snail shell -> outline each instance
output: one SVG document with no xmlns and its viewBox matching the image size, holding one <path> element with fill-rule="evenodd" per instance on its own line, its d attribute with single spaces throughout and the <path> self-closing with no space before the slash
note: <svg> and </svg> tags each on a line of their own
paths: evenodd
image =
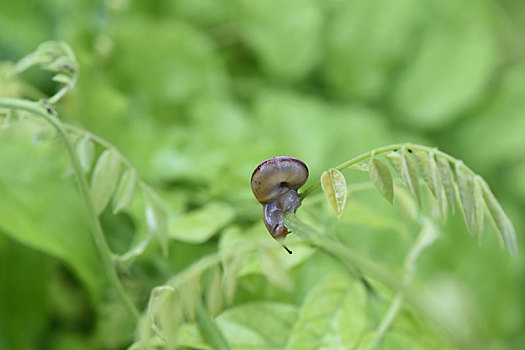
<svg viewBox="0 0 525 350">
<path fill-rule="evenodd" d="M 302 161 L 294 157 L 282 156 L 278 156 L 266 160 L 259 165 L 252 174 L 251 183 L 253 192 L 258 201 L 264 204 L 276 199 L 281 194 L 290 190 L 298 190 L 306 181 L 308 177 L 308 168 Z"/>
<path fill-rule="evenodd" d="M 306 181 L 308 177 L 308 168 L 302 161 L 296 158 L 287 156 L 278 156 L 267 160 L 261 163 L 255 170 L 252 175 L 251 182 L 252 190 L 256 198 L 263 206 L 263 219 L 266 227 L 270 233 L 275 238 L 283 238 L 290 232 L 284 223 L 284 214 L 295 211 L 301 204 L 301 199 L 297 191 Z"/>
</svg>

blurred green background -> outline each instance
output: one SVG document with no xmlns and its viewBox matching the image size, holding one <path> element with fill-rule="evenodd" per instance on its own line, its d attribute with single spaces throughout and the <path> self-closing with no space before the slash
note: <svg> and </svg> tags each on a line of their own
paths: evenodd
<svg viewBox="0 0 525 350">
<path fill-rule="evenodd" d="M 392 143 L 409 142 L 435 146 L 461 160 L 486 179 L 516 227 L 519 245 L 524 252 L 525 200 L 525 2 L 519 0 L 173 0 L 39 1 L 19 0 L 0 3 L 0 96 L 39 98 L 56 90 L 49 74 L 34 69 L 13 80 L 6 77 L 11 65 L 46 40 L 63 40 L 73 47 L 81 68 L 79 86 L 57 108 L 62 120 L 86 129 L 112 142 L 128 157 L 141 176 L 162 194 L 174 218 L 207 207 L 215 216 L 205 223 L 214 236 L 197 244 L 176 236 L 170 243 L 170 258 L 164 259 L 155 248 L 147 252 L 127 276 L 125 284 L 142 306 L 152 288 L 206 254 L 214 251 L 224 231 L 256 229 L 258 235 L 267 235 L 260 221 L 260 205 L 253 199 L 249 183 L 252 170 L 264 159 L 277 155 L 294 155 L 309 165 L 312 183 L 325 170 L 362 152 Z M 32 137 L 39 130 L 32 123 L 23 124 L 0 131 L 0 349 L 81 349 L 122 348 L 129 344 L 131 331 L 125 328 L 125 314 L 108 293 L 73 179 L 62 176 L 68 162 L 59 142 L 33 145 Z M 439 294 L 453 326 L 463 327 L 486 349 L 525 349 L 525 267 L 523 254 L 512 260 L 499 246 L 490 227 L 481 246 L 467 232 L 458 214 L 441 227 L 441 237 L 420 260 L 418 282 Z M 382 263 L 399 267 L 414 235 L 395 231 L 403 219 L 397 207 L 384 204 L 376 192 L 349 198 L 348 221 L 338 225 L 354 248 Z M 105 213 L 101 218 L 113 250 L 123 253 L 142 224 L 133 215 Z M 306 294 L 306 286 L 299 284 L 282 298 Z M 247 293 L 246 299 L 275 299 L 273 295 Z M 180 235 L 199 234 L 189 229 Z"/>
</svg>

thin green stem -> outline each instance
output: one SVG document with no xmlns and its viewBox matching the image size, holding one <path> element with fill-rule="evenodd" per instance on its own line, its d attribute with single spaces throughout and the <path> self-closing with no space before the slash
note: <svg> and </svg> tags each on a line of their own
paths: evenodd
<svg viewBox="0 0 525 350">
<path fill-rule="evenodd" d="M 214 349 L 221 350 L 230 350 L 231 348 L 222 332 L 219 328 L 214 320 L 212 319 L 202 301 L 199 297 L 196 306 L 196 320 L 200 331 L 208 342 Z"/>
<path fill-rule="evenodd" d="M 419 145 L 408 143 L 404 143 L 400 144 L 395 144 L 375 149 L 362 154 L 355 157 L 341 164 L 336 167 L 337 170 L 341 171 L 353 165 L 374 155 L 396 150 L 400 149 L 404 147 L 411 150 L 419 150 L 427 152 L 433 152 L 440 157 L 444 158 L 449 161 L 455 164 L 458 160 L 443 152 L 442 152 L 435 148 Z M 319 180 L 313 184 L 300 194 L 302 199 L 303 199 L 309 195 L 320 186 L 320 180 Z M 466 167 L 468 171 L 474 174 L 470 168 Z"/>
<path fill-rule="evenodd" d="M 66 86 L 64 86 L 53 95 L 47 99 L 47 104 L 49 105 L 53 105 L 55 104 L 72 89 L 72 87 Z"/>
<path fill-rule="evenodd" d="M 390 327 L 400 310 L 405 296 L 405 290 L 412 281 L 414 274 L 417 260 L 425 248 L 429 246 L 434 241 L 437 236 L 437 232 L 430 220 L 425 219 L 422 229 L 416 241 L 405 258 L 404 265 L 405 274 L 403 280 L 403 289 L 399 290 L 393 300 L 388 310 L 383 319 L 380 323 L 377 329 L 376 335 L 369 349 L 375 349 L 380 343 L 382 339 Z"/>
<path fill-rule="evenodd" d="M 49 123 L 55 128 L 65 147 L 77 177 L 81 196 L 85 205 L 93 238 L 102 260 L 106 275 L 110 283 L 116 291 L 119 298 L 133 317 L 138 322 L 140 315 L 139 311 L 127 296 L 119 279 L 112 260 L 112 253 L 107 242 L 97 215 L 94 209 L 90 194 L 89 186 L 73 146 L 67 135 L 67 132 L 60 121 L 37 103 L 13 98 L 0 98 L 0 107 L 12 109 L 22 110 L 41 117 Z"/>
</svg>

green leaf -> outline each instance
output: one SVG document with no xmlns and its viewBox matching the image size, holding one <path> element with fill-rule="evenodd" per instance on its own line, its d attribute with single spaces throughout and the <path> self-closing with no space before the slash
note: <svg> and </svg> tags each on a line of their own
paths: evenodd
<svg viewBox="0 0 525 350">
<path fill-rule="evenodd" d="M 95 300 L 99 297 L 106 282 L 98 254 L 91 236 L 84 206 L 79 197 L 75 181 L 61 178 L 61 173 L 68 160 L 58 155 L 55 143 L 36 148 L 31 146 L 29 140 L 12 137 L 6 132 L 0 139 L 0 199 L 0 231 L 21 243 L 59 259 L 69 266 L 74 273 L 90 292 L 91 296 Z"/>
<path fill-rule="evenodd" d="M 479 236 L 481 242 L 482 235 L 484 227 L 484 222 L 485 202 L 483 196 L 483 192 L 481 183 L 482 179 L 479 175 L 476 175 L 474 182 L 474 205 L 473 220 L 474 230 Z"/>
<path fill-rule="evenodd" d="M 462 162 L 458 162 L 456 165 L 456 173 L 458 186 L 458 190 L 459 200 L 466 225 L 469 232 L 472 233 L 474 224 L 474 180 L 473 176 Z"/>
<path fill-rule="evenodd" d="M 168 251 L 168 213 L 163 201 L 161 199 L 149 186 L 143 185 L 142 188 L 146 206 L 145 211 L 146 221 L 149 231 L 154 233 L 159 239 L 164 255 L 167 255 Z"/>
<path fill-rule="evenodd" d="M 392 177 L 390 171 L 383 161 L 373 156 L 370 161 L 369 168 L 369 173 L 372 181 L 374 185 L 382 196 L 386 199 L 392 204 L 393 202 L 393 197 L 394 193 Z"/>
<path fill-rule="evenodd" d="M 296 306 L 289 304 L 270 302 L 251 302 L 232 307 L 224 312 L 216 318 L 216 321 L 232 348 L 237 349 L 281 349 L 285 346 L 294 322 L 298 314 Z M 187 324 L 180 328 L 178 339 L 178 345 L 182 347 L 205 349 L 212 349 L 202 338 L 194 324 Z"/>
<path fill-rule="evenodd" d="M 419 189 L 419 183 L 417 171 L 415 163 L 406 150 L 404 146 L 400 152 L 396 151 L 390 152 L 385 153 L 385 155 L 399 175 L 403 181 L 407 186 L 421 208 L 421 201 Z"/>
<path fill-rule="evenodd" d="M 434 152 L 430 153 L 425 151 L 415 151 L 414 154 L 420 170 L 425 181 L 432 194 L 437 201 L 438 202 L 439 210 L 444 221 L 446 218 L 446 205 L 442 187 L 439 176 L 439 171 L 434 156 Z"/>
<path fill-rule="evenodd" d="M 484 200 L 492 221 L 491 222 L 498 233 L 500 238 L 500 242 L 506 246 L 510 253 L 517 254 L 517 246 L 515 232 L 513 225 L 504 212 L 499 203 L 491 191 L 489 187 L 483 179 L 479 179 L 479 182 L 483 191 Z"/>
<path fill-rule="evenodd" d="M 116 188 L 120 172 L 121 165 L 119 156 L 113 149 L 106 149 L 101 155 L 96 163 L 91 182 L 91 196 L 96 214 L 100 214 L 105 209 Z"/>
<path fill-rule="evenodd" d="M 450 164 L 448 160 L 444 158 L 438 156 L 436 157 L 440 182 L 445 192 L 448 202 L 453 214 L 455 211 L 455 190 L 453 176 L 450 166 Z"/>
<path fill-rule="evenodd" d="M 321 176 L 321 185 L 324 192 L 329 202 L 332 207 L 338 218 L 340 218 L 343 212 L 346 203 L 347 195 L 347 188 L 345 178 L 343 174 L 338 170 L 333 168 L 328 171 L 323 172 Z"/>
<path fill-rule="evenodd" d="M 174 239 L 190 243 L 201 243 L 207 241 L 234 218 L 235 214 L 234 210 L 227 204 L 216 202 L 211 202 L 205 206 L 171 221 L 169 225 L 169 236 Z"/>
<path fill-rule="evenodd" d="M 134 170 L 130 169 L 125 172 L 121 178 L 120 183 L 115 196 L 115 200 L 113 212 L 115 214 L 128 206 L 132 199 L 135 191 L 136 183 L 136 174 Z"/>
<path fill-rule="evenodd" d="M 359 281 L 349 279 L 347 275 L 338 274 L 321 281 L 306 297 L 301 308 L 299 317 L 294 326 L 286 347 L 287 350 L 330 349 L 352 349 L 358 342 L 362 334 L 368 327 L 366 313 L 367 297 L 363 286 Z"/>
<path fill-rule="evenodd" d="M 89 136 L 85 136 L 80 138 L 76 145 L 76 154 L 79 159 L 81 166 L 84 171 L 84 173 L 88 173 L 91 169 L 95 154 L 95 146 L 93 142 Z"/>
</svg>

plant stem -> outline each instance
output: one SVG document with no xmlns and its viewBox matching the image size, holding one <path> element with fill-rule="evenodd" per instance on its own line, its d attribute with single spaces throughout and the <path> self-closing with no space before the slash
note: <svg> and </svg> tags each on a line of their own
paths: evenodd
<svg viewBox="0 0 525 350">
<path fill-rule="evenodd" d="M 106 275 L 110 283 L 116 291 L 119 298 L 129 312 L 134 318 L 137 323 L 140 317 L 139 311 L 127 296 L 119 279 L 112 260 L 112 253 L 107 242 L 97 215 L 94 209 L 90 194 L 89 186 L 73 146 L 61 122 L 55 116 L 51 114 L 37 103 L 13 98 L 0 98 L 0 107 L 14 109 L 22 110 L 41 117 L 49 123 L 55 128 L 65 147 L 75 172 L 77 178 L 81 196 L 85 205 L 92 234 L 97 248 L 102 260 Z"/>
<path fill-rule="evenodd" d="M 443 152 L 442 152 L 435 148 L 419 145 L 408 143 L 403 143 L 401 144 L 395 144 L 375 149 L 362 154 L 351 159 L 337 166 L 336 169 L 341 171 L 361 161 L 370 157 L 374 154 L 379 154 L 400 149 L 404 147 L 411 150 L 419 150 L 427 152 L 433 152 L 437 155 L 453 163 L 457 163 L 458 160 Z M 309 195 L 320 186 L 320 181 L 317 182 L 308 187 L 305 191 L 301 193 L 301 198 L 303 199 Z M 471 169 L 465 166 L 468 172 L 474 173 Z"/>
<path fill-rule="evenodd" d="M 221 350 L 230 350 L 231 348 L 228 343 L 222 332 L 214 321 L 209 314 L 200 297 L 199 296 L 196 306 L 196 318 L 197 324 L 204 337 L 214 349 Z"/>
<path fill-rule="evenodd" d="M 405 258 L 404 264 L 405 274 L 403 280 L 403 289 L 399 290 L 393 300 L 388 310 L 383 319 L 380 323 L 377 329 L 376 335 L 369 349 L 375 349 L 379 344 L 397 315 L 402 305 L 405 296 L 404 292 L 412 280 L 415 272 L 416 263 L 423 250 L 431 244 L 437 237 L 437 233 L 436 229 L 432 224 L 430 220 L 425 219 L 422 229 L 416 241 Z"/>
</svg>

